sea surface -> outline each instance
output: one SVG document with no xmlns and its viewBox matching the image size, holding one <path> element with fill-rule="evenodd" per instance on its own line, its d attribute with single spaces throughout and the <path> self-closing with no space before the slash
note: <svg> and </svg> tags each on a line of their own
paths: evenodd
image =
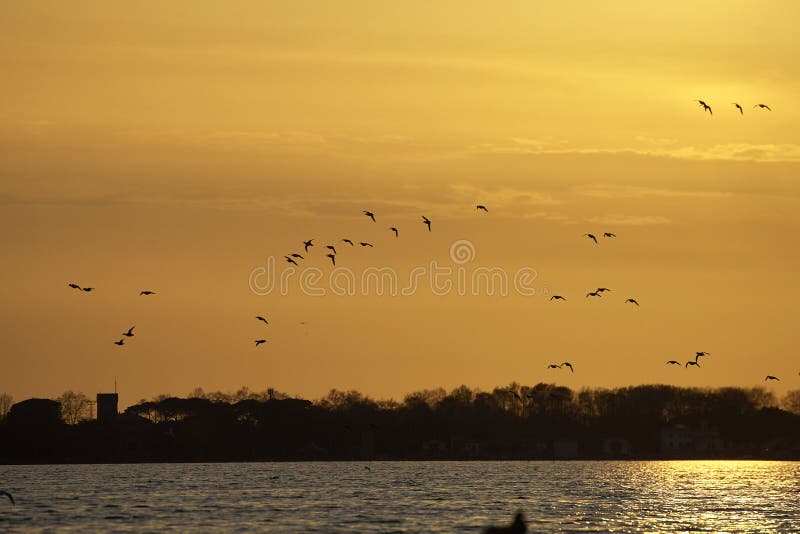
<svg viewBox="0 0 800 534">
<path fill-rule="evenodd" d="M 137 531 L 162 532 L 478 532 L 489 524 L 508 524 L 517 510 L 523 511 L 533 532 L 682 531 L 715 532 L 800 532 L 800 462 L 723 461 L 585 462 L 342 462 L 0 466 L 0 487 L 16 496 L 16 506 L 0 499 L 0 532 L 116 532 Z"/>
</svg>

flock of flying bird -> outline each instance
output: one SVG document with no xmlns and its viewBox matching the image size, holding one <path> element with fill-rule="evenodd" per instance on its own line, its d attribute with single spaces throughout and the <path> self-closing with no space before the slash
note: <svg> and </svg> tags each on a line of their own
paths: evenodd
<svg viewBox="0 0 800 534">
<path fill-rule="evenodd" d="M 135 326 L 131 326 L 127 331 L 121 333 L 122 338 L 121 338 L 113 343 L 119 347 L 125 345 L 125 338 L 130 338 L 134 337 L 134 332 Z M 74 283 L 68 283 L 68 286 L 78 291 L 87 292 L 91 292 L 96 289 L 92 287 L 82 287 L 78 284 Z M 155 295 L 156 292 L 149 290 L 143 290 L 138 294 L 141 296 L 148 296 Z"/>
<path fill-rule="evenodd" d="M 693 360 L 686 361 L 683 367 L 687 368 L 691 366 L 700 368 L 699 359 L 711 353 L 704 351 L 697 351 Z M 587 293 L 585 298 L 600 298 L 606 292 L 611 292 L 610 288 L 600 287 Z M 561 369 L 565 367 L 569 368 L 570 372 L 574 374 L 574 368 L 571 362 L 562 362 L 561 364 L 553 363 L 547 365 L 546 369 Z M 288 263 L 298 266 L 297 260 L 304 260 L 305 256 L 298 253 L 292 253 L 284 256 Z M 325 245 L 326 250 L 331 251 L 325 254 L 335 267 L 337 251 L 335 245 Z M 308 254 L 311 247 L 315 246 L 313 238 L 303 242 L 304 252 Z M 362 213 L 374 223 L 377 222 L 375 213 L 365 209 Z M 582 235 L 593 241 L 595 245 L 600 244 L 597 236 L 591 232 Z M 566 297 L 562 295 L 551 295 L 549 301 L 567 301 Z M 422 222 L 431 232 L 431 220 L 423 214 Z M 615 233 L 609 232 L 603 232 L 602 239 L 612 239 L 617 237 Z M 393 233 L 395 238 L 399 237 L 399 231 L 397 227 L 391 226 L 387 228 Z M 485 205 L 479 204 L 475 206 L 476 210 L 488 213 L 488 209 Z M 640 306 L 639 302 L 634 298 L 628 298 L 623 302 Z M 356 245 L 351 239 L 344 238 L 340 241 L 354 247 Z M 255 340 L 256 347 L 266 343 L 266 339 L 260 338 Z M 373 247 L 373 243 L 365 242 L 357 242 L 361 247 Z M 764 381 L 779 380 L 775 375 L 767 375 Z M 682 365 L 676 360 L 669 360 L 666 365 Z M 264 316 L 256 316 L 257 320 L 269 324 Z M 698 101 L 710 112 L 710 108 L 704 101 Z M 768 106 L 761 104 L 754 106 L 771 110 Z M 737 108 L 742 111 L 741 106 L 736 104 Z"/>
<path fill-rule="evenodd" d="M 683 366 L 687 368 L 691 366 L 700 368 L 699 358 L 711 355 L 704 351 L 697 351 L 693 360 L 686 361 Z M 121 334 L 121 338 L 113 343 L 118 346 L 125 346 L 125 338 L 134 338 L 134 325 Z M 587 298 L 601 298 L 605 292 L 611 292 L 611 288 L 600 287 L 585 294 Z M 329 244 L 324 247 L 328 251 L 325 256 L 330 259 L 332 265 L 336 265 L 337 250 L 335 245 Z M 298 260 L 304 260 L 305 256 L 295 252 L 285 256 L 286 262 L 298 266 Z M 574 366 L 569 362 L 564 362 L 560 364 L 552 363 L 547 365 L 547 369 L 561 369 L 566 366 L 574 374 Z M 92 287 L 83 287 L 75 283 L 69 283 L 68 286 L 78 291 L 89 293 L 96 289 Z M 302 242 L 305 253 L 309 255 L 309 248 L 316 246 L 313 238 Z M 375 213 L 365 209 L 362 213 L 374 223 L 377 222 Z M 428 232 L 432 232 L 432 221 L 427 217 L 423 215 L 422 222 L 427 228 Z M 566 297 L 557 294 L 550 296 L 549 301 L 567 301 Z M 591 233 L 587 233 L 583 236 L 593 241 L 595 245 L 599 244 L 597 236 Z M 603 232 L 602 239 L 613 239 L 617 237 L 613 232 Z M 256 347 L 268 343 L 267 339 L 260 338 L 253 340 Z M 391 226 L 387 228 L 393 233 L 395 238 L 399 238 L 399 231 L 397 227 Z M 340 241 L 354 248 L 356 243 L 348 238 L 344 238 Z M 270 322 L 263 316 L 259 315 L 254 318 L 268 326 Z M 358 244 L 362 247 L 374 247 L 373 243 L 359 240 Z M 149 296 L 157 294 L 150 290 L 144 290 L 140 292 L 140 296 Z M 639 302 L 634 298 L 628 298 L 623 302 L 640 306 Z M 475 207 L 477 211 L 490 212 L 485 205 L 480 204 Z M 697 100 L 710 114 L 712 109 L 703 101 Z M 668 360 L 666 365 L 682 365 L 680 361 L 674 360 Z M 767 375 L 764 381 L 779 380 L 775 375 Z M 771 109 L 763 104 L 758 104 L 754 107 Z M 735 104 L 738 109 L 742 111 L 741 106 Z"/>
<path fill-rule="evenodd" d="M 685 367 L 688 369 L 689 365 L 699 367 L 698 357 L 710 354 L 705 352 L 697 352 L 696 355 L 695 360 L 686 362 Z M 706 111 L 711 115 L 713 115 L 713 111 L 710 105 L 703 100 L 698 100 L 695 101 L 700 105 L 704 112 Z M 757 108 L 763 110 L 772 111 L 770 107 L 766 104 L 760 103 L 754 105 L 753 108 Z M 733 102 L 732 104 L 743 116 L 743 108 L 738 102 Z M 779 381 L 780 379 L 773 375 L 767 375 L 764 381 L 776 380 L 774 381 Z M 674 360 L 671 360 L 666 363 L 672 365 L 680 365 L 680 363 Z"/>
<path fill-rule="evenodd" d="M 704 112 L 707 111 L 710 115 L 714 115 L 711 106 L 702 100 L 696 100 L 702 108 Z M 770 107 L 765 104 L 761 103 L 753 106 L 753 108 L 764 109 L 762 110 L 772 111 Z M 737 108 L 741 115 L 743 115 L 743 110 L 742 106 L 738 103 L 735 102 L 730 104 Z"/>
</svg>

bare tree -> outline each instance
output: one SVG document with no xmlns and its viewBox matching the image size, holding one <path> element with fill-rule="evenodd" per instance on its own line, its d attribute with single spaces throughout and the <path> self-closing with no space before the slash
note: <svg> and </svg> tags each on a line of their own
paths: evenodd
<svg viewBox="0 0 800 534">
<path fill-rule="evenodd" d="M 0 396 L 0 420 L 3 420 L 6 416 L 10 409 L 13 404 L 13 398 L 10 394 L 2 393 Z"/>
<path fill-rule="evenodd" d="M 781 402 L 781 405 L 784 410 L 800 415 L 800 390 L 793 390 L 788 392 L 783 398 Z"/>
<path fill-rule="evenodd" d="M 82 393 L 69 390 L 63 393 L 57 400 L 61 406 L 62 417 L 67 424 L 75 424 L 88 417 L 89 399 Z"/>
<path fill-rule="evenodd" d="M 206 398 L 206 394 L 202 387 L 196 387 L 189 393 L 188 398 Z"/>
</svg>

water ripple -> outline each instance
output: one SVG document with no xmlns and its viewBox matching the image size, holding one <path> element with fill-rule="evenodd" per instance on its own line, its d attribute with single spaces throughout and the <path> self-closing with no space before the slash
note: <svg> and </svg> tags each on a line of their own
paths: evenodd
<svg viewBox="0 0 800 534">
<path fill-rule="evenodd" d="M 484 525 L 508 522 L 516 509 L 525 511 L 533 532 L 606 532 L 610 531 L 687 532 L 799 532 L 800 464 L 788 462 L 671 462 L 373 462 L 369 473 L 362 463 L 298 463 L 0 466 L 0 486 L 16 495 L 17 507 L 0 502 L 0 529 L 4 532 L 80 532 L 93 531 L 232 532 L 479 532 Z"/>
</svg>

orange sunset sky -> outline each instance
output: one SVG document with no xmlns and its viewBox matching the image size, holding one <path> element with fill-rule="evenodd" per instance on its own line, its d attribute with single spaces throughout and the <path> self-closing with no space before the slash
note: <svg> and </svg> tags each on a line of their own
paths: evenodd
<svg viewBox="0 0 800 534">
<path fill-rule="evenodd" d="M 551 382 L 574 388 L 663 383 L 685 386 L 760 386 L 768 373 L 782 378 L 766 386 L 778 394 L 800 387 L 796 317 L 800 264 L 800 131 L 798 123 L 800 3 L 740 1 L 612 2 L 261 2 L 48 2 L 6 2 L 0 22 L 0 266 L 0 390 L 16 398 L 111 390 L 118 379 L 122 406 L 162 393 L 269 387 L 314 399 L 337 387 L 394 399 L 423 388 Z M 325 244 L 337 245 L 337 265 L 359 277 L 369 267 L 391 267 L 403 286 L 415 268 L 460 267 L 467 277 L 478 267 L 535 270 L 534 294 L 435 294 L 426 279 L 409 295 L 331 294 Z M 307 295 L 295 283 L 267 294 L 252 291 L 250 275 L 277 260 L 278 277 L 289 265 L 282 259 L 312 237 L 317 243 L 299 269 L 319 268 L 324 296 Z M 451 244 L 469 240 L 476 256 L 461 266 L 450 259 Z M 667 367 L 666 359 L 687 360 L 697 351 L 710 351 L 701 369 Z M 546 363 L 572 361 L 576 372 L 545 370 Z M 121 348 L 112 344 L 133 324 L 137 334 Z M 613 290 L 600 299 L 586 299 L 585 293 L 603 285 Z M 596 246 L 582 234 L 617 233 Z M 68 281 L 97 288 L 90 294 L 67 288 Z M 375 243 L 372 249 L 341 243 L 344 238 Z M 714 116 L 704 113 L 695 99 L 708 101 Z M 565 295 L 568 302 L 549 302 L 551 294 Z M 421 222 L 422 214 L 432 219 L 432 233 Z M 361 214 L 374 210 L 377 224 Z"/>
</svg>

